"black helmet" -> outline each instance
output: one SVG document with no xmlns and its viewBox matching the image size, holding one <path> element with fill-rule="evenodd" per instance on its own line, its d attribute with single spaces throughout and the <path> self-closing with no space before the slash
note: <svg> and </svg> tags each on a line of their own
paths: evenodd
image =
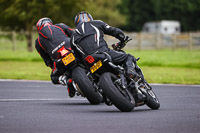
<svg viewBox="0 0 200 133">
<path fill-rule="evenodd" d="M 45 17 L 40 19 L 39 19 L 36 25 L 38 32 L 43 28 L 44 24 L 49 23 L 51 26 L 53 24 L 52 20 L 49 18 Z"/>
<path fill-rule="evenodd" d="M 81 12 L 76 15 L 74 22 L 76 27 L 79 23 L 85 22 L 88 22 L 93 20 L 92 16 L 88 13 L 84 11 Z"/>
</svg>

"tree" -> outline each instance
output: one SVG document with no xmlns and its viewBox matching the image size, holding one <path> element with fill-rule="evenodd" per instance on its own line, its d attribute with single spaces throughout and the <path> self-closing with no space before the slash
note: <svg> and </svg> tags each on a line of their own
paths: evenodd
<svg viewBox="0 0 200 133">
<path fill-rule="evenodd" d="M 30 1 L 22 0 L 11 0 L 9 1 L 5 0 L 1 0 L 0 3 L 1 15 L 0 13 L 1 20 L 0 22 L 1 26 L 8 26 L 12 29 L 18 30 L 23 28 L 26 32 L 27 44 L 28 51 L 32 51 L 33 50 L 32 45 L 32 40 L 31 36 L 33 28 L 33 27 L 40 17 L 50 17 L 53 21 L 55 18 L 55 22 L 64 22 L 70 24 L 68 25 L 72 25 L 73 21 L 71 20 L 74 15 L 81 7 L 80 3 L 84 4 L 85 3 L 80 0 L 76 0 L 76 2 L 73 2 L 73 0 L 64 1 L 62 0 L 28 0 Z"/>
<path fill-rule="evenodd" d="M 75 0 L 77 1 L 71 0 L 8 0 L 10 1 L 4 0 L 0 0 L 0 10 L 2 11 L 0 14 L 1 19 L 0 22 L 0 26 L 7 27 L 9 27 L 9 29 L 19 30 L 23 29 L 26 31 L 27 45 L 28 51 L 32 51 L 32 41 L 31 35 L 33 28 L 33 27 L 39 19 L 39 18 L 46 17 L 50 17 L 53 21 L 54 23 L 61 22 L 65 23 L 70 26 L 74 27 L 73 21 L 75 16 L 77 12 L 84 10 L 90 12 L 95 19 L 101 19 L 114 26 L 117 26 L 125 24 L 125 17 L 120 15 L 119 10 L 117 10 L 117 5 L 120 4 L 121 0 Z"/>
<path fill-rule="evenodd" d="M 86 3 L 85 8 L 93 17 L 93 18 L 98 20 L 102 20 L 109 24 L 113 26 L 118 26 L 125 25 L 126 23 L 126 16 L 125 16 L 121 14 L 119 8 L 118 10 L 118 5 L 120 5 L 122 1 L 120 0 L 88 0 Z"/>
<path fill-rule="evenodd" d="M 119 5 L 120 10 L 123 14 L 127 16 L 127 24 L 124 28 L 125 30 L 130 31 L 140 31 L 142 26 L 146 21 L 153 20 L 154 18 L 154 13 L 152 9 L 152 4 L 151 0 L 121 0 L 123 1 L 121 5 Z"/>
<path fill-rule="evenodd" d="M 160 4 L 160 5 L 162 8 L 159 13 L 160 13 L 160 19 L 171 19 L 180 21 L 182 26 L 182 31 L 193 31 L 198 30 L 200 29 L 200 25 L 197 24 L 200 22 L 200 20 L 198 16 L 200 13 L 200 0 L 170 0 L 172 1 L 167 0 L 163 0 Z M 157 0 L 152 0 L 155 1 Z"/>
<path fill-rule="evenodd" d="M 200 20 L 198 16 L 200 13 L 200 0 L 121 0 L 123 1 L 119 7 L 121 12 L 127 16 L 128 25 L 125 28 L 130 31 L 141 31 L 142 27 L 143 24 L 148 21 L 170 20 L 179 20 L 182 26 L 182 31 L 192 31 L 199 30 L 200 28 L 200 24 L 199 26 Z"/>
</svg>

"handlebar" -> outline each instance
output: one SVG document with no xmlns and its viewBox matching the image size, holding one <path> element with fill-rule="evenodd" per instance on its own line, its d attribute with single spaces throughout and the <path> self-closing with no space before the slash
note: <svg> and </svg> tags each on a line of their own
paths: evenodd
<svg viewBox="0 0 200 133">
<path fill-rule="evenodd" d="M 125 41 L 121 41 L 115 44 L 112 44 L 113 49 L 117 51 L 119 51 L 126 46 L 127 42 L 131 41 L 133 39 L 128 36 L 126 36 L 124 40 Z"/>
</svg>

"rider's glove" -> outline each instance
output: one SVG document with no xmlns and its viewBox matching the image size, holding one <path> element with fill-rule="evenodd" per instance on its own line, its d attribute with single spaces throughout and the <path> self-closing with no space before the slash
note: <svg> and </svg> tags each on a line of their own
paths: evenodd
<svg viewBox="0 0 200 133">
<path fill-rule="evenodd" d="M 120 49 L 124 48 L 127 43 L 130 39 L 129 36 L 127 36 L 124 38 L 125 39 L 121 41 L 117 44 Z"/>
<path fill-rule="evenodd" d="M 132 39 L 128 37 L 130 36 L 126 36 L 125 38 L 116 44 L 113 44 L 112 46 L 114 50 L 119 51 L 123 48 L 124 48 L 128 41 L 132 40 Z"/>
<path fill-rule="evenodd" d="M 127 42 L 131 40 L 132 39 L 128 36 L 127 35 L 124 39 L 124 40 L 121 41 L 122 43 L 126 45 Z"/>
<path fill-rule="evenodd" d="M 58 80 L 59 83 L 66 86 L 67 84 L 67 76 L 65 75 L 61 75 Z"/>
</svg>

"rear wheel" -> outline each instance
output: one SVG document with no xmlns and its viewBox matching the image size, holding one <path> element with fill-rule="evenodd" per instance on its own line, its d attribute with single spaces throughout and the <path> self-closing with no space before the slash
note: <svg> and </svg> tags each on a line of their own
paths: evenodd
<svg viewBox="0 0 200 133">
<path fill-rule="evenodd" d="M 86 70 L 80 67 L 76 67 L 72 72 L 72 76 L 74 80 L 78 85 L 84 95 L 88 100 L 91 104 L 99 104 L 101 103 L 103 99 L 101 95 L 100 95 L 98 91 L 96 91 L 92 83 L 88 77 L 86 73 Z"/>
<path fill-rule="evenodd" d="M 135 101 L 134 99 L 127 89 L 124 90 L 120 88 L 120 85 L 118 85 L 118 79 L 114 74 L 107 72 L 101 75 L 99 80 L 99 84 L 105 94 L 110 100 L 120 111 L 125 112 L 129 112 L 133 110 L 135 105 Z"/>
</svg>

